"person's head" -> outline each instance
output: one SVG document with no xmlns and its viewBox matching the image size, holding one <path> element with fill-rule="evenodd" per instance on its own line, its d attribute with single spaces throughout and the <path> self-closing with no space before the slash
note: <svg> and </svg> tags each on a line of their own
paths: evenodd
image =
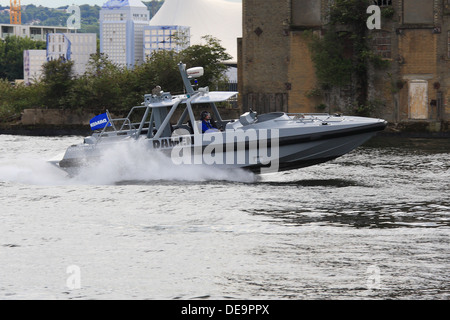
<svg viewBox="0 0 450 320">
<path fill-rule="evenodd" d="M 210 120 L 211 118 L 211 116 L 209 112 L 205 111 L 204 110 L 201 114 L 201 120 Z"/>
</svg>

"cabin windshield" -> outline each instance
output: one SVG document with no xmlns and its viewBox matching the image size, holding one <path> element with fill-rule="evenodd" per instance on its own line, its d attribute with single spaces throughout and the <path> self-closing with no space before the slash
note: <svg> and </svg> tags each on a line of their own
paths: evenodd
<svg viewBox="0 0 450 320">
<path fill-rule="evenodd" d="M 170 108 L 153 108 L 149 121 L 144 123 L 148 126 L 146 131 L 148 139 L 157 137 L 158 130 L 162 130 L 158 138 L 169 137 L 175 135 L 197 134 L 202 132 L 201 127 L 201 114 L 204 110 L 211 114 L 211 120 L 216 123 L 217 128 L 224 127 L 228 121 L 223 120 L 217 106 L 213 103 L 209 104 L 195 104 L 190 107 L 186 104 L 180 104 L 175 112 L 171 116 L 170 113 Z M 170 121 L 163 127 L 165 121 L 170 115 Z M 151 126 L 153 130 L 147 130 Z"/>
</svg>

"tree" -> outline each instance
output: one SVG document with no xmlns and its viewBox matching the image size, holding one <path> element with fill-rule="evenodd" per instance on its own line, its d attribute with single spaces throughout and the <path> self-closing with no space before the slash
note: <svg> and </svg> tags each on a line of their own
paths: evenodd
<svg viewBox="0 0 450 320">
<path fill-rule="evenodd" d="M 22 110 L 26 108 L 41 107 L 43 98 L 43 86 L 40 84 L 35 84 L 28 86 L 23 84 L 13 85 L 8 80 L 0 80 L 0 122 L 5 122 L 19 118 Z"/>
<path fill-rule="evenodd" d="M 98 53 L 91 55 L 88 64 L 86 74 L 89 77 L 99 77 L 105 74 L 113 74 L 118 73 L 120 69 L 118 65 L 114 64 L 108 57 L 105 53 Z"/>
<path fill-rule="evenodd" d="M 315 65 L 317 78 L 322 89 L 329 90 L 335 87 L 351 86 L 354 92 L 353 98 L 355 108 L 348 111 L 358 115 L 369 115 L 371 111 L 373 103 L 368 100 L 369 78 L 369 66 L 371 65 L 377 68 L 384 68 L 389 64 L 372 51 L 368 42 L 367 27 L 367 8 L 370 3 L 368 0 L 336 0 L 330 5 L 329 16 L 329 21 L 323 37 L 313 36 L 310 47 L 312 54 L 312 59 Z"/>
<path fill-rule="evenodd" d="M 174 51 L 159 50 L 154 52 L 147 60 L 144 64 L 136 68 L 138 74 L 138 78 L 141 84 L 140 92 L 150 92 L 154 87 L 159 86 L 165 91 L 170 92 L 179 93 L 183 93 L 183 84 L 177 65 L 180 62 L 178 54 Z"/>
<path fill-rule="evenodd" d="M 316 75 L 319 83 L 322 88 L 328 88 L 334 86 L 343 86 L 348 84 L 352 81 L 351 76 L 353 71 L 353 67 L 351 58 L 345 57 L 344 52 L 343 39 L 344 35 L 334 32 L 328 32 L 321 38 L 313 36 L 313 39 L 310 43 L 310 48 L 313 54 L 312 59 L 316 67 Z"/>
<path fill-rule="evenodd" d="M 49 61 L 43 65 L 43 76 L 41 81 L 31 86 L 12 86 L 6 81 L 0 84 L 0 114 L 10 115 L 19 114 L 23 108 L 30 107 L 64 108 L 86 112 L 100 113 L 106 109 L 117 115 L 126 115 L 131 107 L 141 104 L 145 94 L 149 93 L 155 86 L 160 85 L 163 90 L 177 94 L 184 92 L 183 83 L 178 70 L 178 64 L 181 60 L 188 67 L 202 66 L 205 70 L 205 76 L 200 79 L 200 86 L 209 85 L 211 81 L 220 81 L 226 68 L 222 61 L 231 59 L 218 40 L 207 36 L 205 45 L 196 45 L 178 53 L 174 51 L 156 51 L 146 62 L 131 69 L 125 68 L 115 64 L 103 52 L 92 55 L 86 73 L 80 77 L 75 78 L 72 71 L 73 62 L 62 59 Z"/>
<path fill-rule="evenodd" d="M 46 42 L 42 41 L 35 41 L 27 37 L 8 36 L 4 41 L 0 41 L 0 79 L 8 79 L 9 81 L 13 81 L 17 79 L 24 79 L 23 68 L 23 54 L 24 50 L 39 49 L 41 50 L 46 48 Z"/>
<path fill-rule="evenodd" d="M 180 52 L 180 60 L 187 64 L 187 68 L 192 67 L 200 66 L 204 67 L 204 76 L 199 79 L 199 86 L 205 86 L 218 83 L 224 80 L 224 73 L 228 67 L 223 62 L 231 59 L 232 57 L 227 53 L 225 48 L 220 44 L 220 40 L 209 35 L 202 37 L 202 39 L 207 43 L 203 45 L 193 45 Z"/>
<path fill-rule="evenodd" d="M 113 113 L 118 114 L 123 114 L 128 112 L 131 106 L 135 104 L 140 103 L 143 98 L 139 90 L 136 89 L 135 70 L 129 70 L 121 67 L 111 62 L 106 54 L 101 53 L 91 55 L 86 73 L 82 76 L 73 80 L 72 85 L 68 93 L 67 106 L 73 110 L 79 109 L 95 113 L 104 112 L 106 108 Z M 133 99 L 129 97 L 136 97 Z"/>
<path fill-rule="evenodd" d="M 69 61 L 63 58 L 46 62 L 43 66 L 43 79 L 42 81 L 45 87 L 44 97 L 48 108 L 66 108 L 66 101 L 68 98 L 69 90 L 73 83 L 73 61 Z"/>
</svg>

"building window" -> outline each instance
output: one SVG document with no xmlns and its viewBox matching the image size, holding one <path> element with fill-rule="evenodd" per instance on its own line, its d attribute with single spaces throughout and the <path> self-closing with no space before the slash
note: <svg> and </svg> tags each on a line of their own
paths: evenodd
<svg viewBox="0 0 450 320">
<path fill-rule="evenodd" d="M 434 24 L 434 0 L 410 0 L 403 2 L 403 22 L 407 24 Z"/>
<path fill-rule="evenodd" d="M 392 6 L 392 0 L 374 0 L 373 2 L 374 4 L 379 6 L 381 7 Z"/>
<path fill-rule="evenodd" d="M 292 18 L 292 22 L 293 26 L 317 26 L 321 25 L 321 1 L 313 0 L 292 0 L 291 3 Z"/>
</svg>

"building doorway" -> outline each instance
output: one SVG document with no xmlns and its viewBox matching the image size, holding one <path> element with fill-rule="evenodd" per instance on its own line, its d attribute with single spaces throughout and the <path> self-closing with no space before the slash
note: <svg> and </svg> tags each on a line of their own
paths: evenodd
<svg viewBox="0 0 450 320">
<path fill-rule="evenodd" d="M 429 110 L 428 109 L 428 82 L 424 80 L 412 80 L 409 84 L 409 95 L 408 99 L 409 105 L 409 118 L 413 120 L 424 120 L 428 119 Z"/>
</svg>

